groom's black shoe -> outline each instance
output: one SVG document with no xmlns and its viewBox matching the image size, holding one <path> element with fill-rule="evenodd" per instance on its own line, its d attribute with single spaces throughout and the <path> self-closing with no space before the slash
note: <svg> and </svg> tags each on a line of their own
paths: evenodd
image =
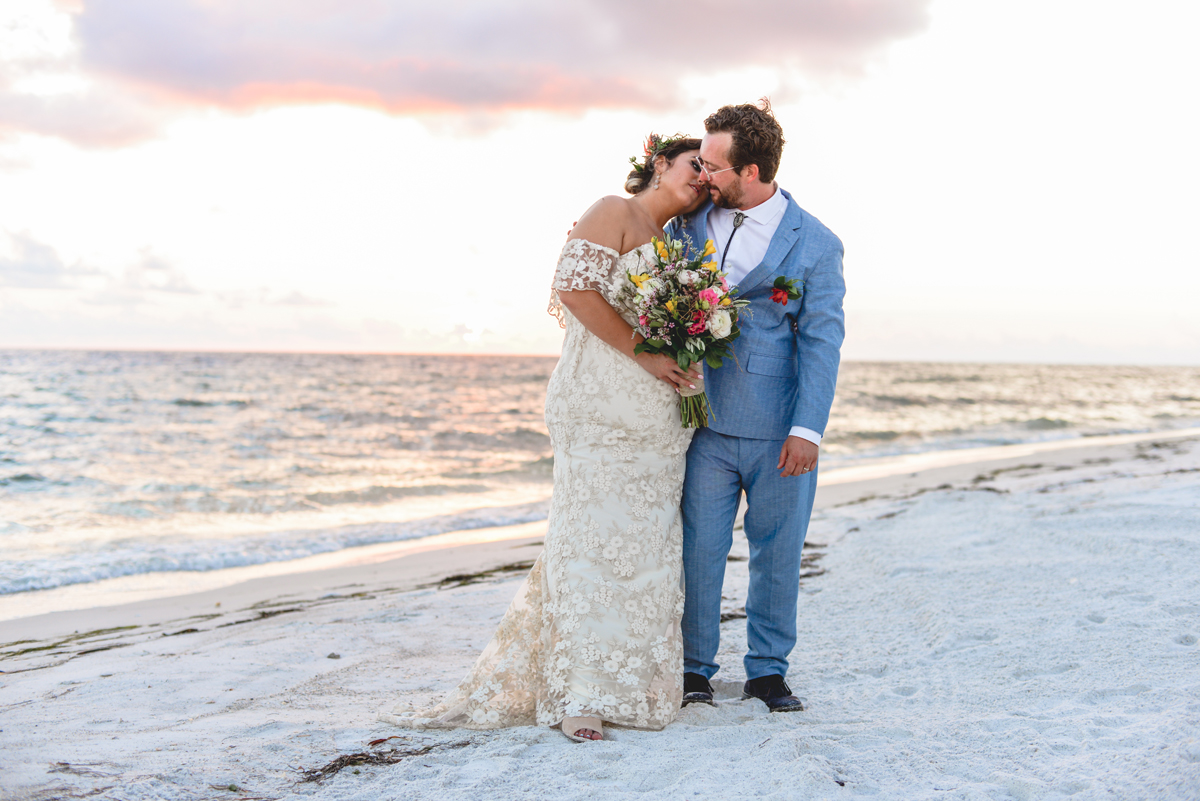
<svg viewBox="0 0 1200 801">
<path fill-rule="evenodd" d="M 707 678 L 698 673 L 684 672 L 684 693 L 681 708 L 693 703 L 700 703 L 715 706 L 713 698 L 713 690 Z"/>
<path fill-rule="evenodd" d="M 795 697 L 781 675 L 769 675 L 749 680 L 745 683 L 743 691 L 743 700 L 753 697 L 762 700 L 768 707 L 771 712 L 782 712 L 803 711 L 805 708 L 801 699 Z"/>
</svg>

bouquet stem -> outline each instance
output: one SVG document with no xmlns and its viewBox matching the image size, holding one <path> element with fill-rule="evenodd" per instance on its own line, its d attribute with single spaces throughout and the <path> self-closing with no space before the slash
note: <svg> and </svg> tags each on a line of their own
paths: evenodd
<svg viewBox="0 0 1200 801">
<path fill-rule="evenodd" d="M 682 424 L 684 428 L 690 428 L 707 427 L 710 407 L 704 387 L 703 376 L 697 379 L 697 386 L 693 388 L 681 389 L 680 414 Z"/>
</svg>

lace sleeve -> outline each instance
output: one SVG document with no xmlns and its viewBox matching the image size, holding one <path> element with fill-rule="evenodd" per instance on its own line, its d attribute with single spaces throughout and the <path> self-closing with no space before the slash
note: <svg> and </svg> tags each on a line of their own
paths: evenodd
<svg viewBox="0 0 1200 801">
<path fill-rule="evenodd" d="M 560 327 L 565 327 L 562 305 L 558 295 L 559 291 L 594 290 L 601 293 L 607 301 L 614 266 L 619 254 L 613 249 L 580 239 L 572 239 L 565 244 L 553 277 L 548 312 L 558 320 Z"/>
</svg>

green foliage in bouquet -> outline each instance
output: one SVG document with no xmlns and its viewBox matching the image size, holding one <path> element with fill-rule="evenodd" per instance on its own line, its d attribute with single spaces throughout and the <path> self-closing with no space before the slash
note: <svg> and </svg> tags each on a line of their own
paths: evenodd
<svg viewBox="0 0 1200 801">
<path fill-rule="evenodd" d="M 656 256 L 650 261 L 643 261 L 641 273 L 627 273 L 629 281 L 619 295 L 627 309 L 637 315 L 635 330 L 646 339 L 635 347 L 635 355 L 645 352 L 670 356 L 683 371 L 700 361 L 716 369 L 732 354 L 732 344 L 741 335 L 737 323 L 739 311 L 749 302 L 737 298 L 737 288 L 729 286 L 715 261 L 708 260 L 715 254 L 715 246 L 708 240 L 702 253 L 694 257 L 690 244 L 667 237 L 652 240 Z M 681 419 L 686 427 L 706 426 L 710 409 L 706 395 L 701 391 L 695 394 L 681 393 Z"/>
</svg>

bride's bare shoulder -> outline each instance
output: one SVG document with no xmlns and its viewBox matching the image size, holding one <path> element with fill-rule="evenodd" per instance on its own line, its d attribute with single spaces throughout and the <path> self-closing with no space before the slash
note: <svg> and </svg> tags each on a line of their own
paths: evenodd
<svg viewBox="0 0 1200 801">
<path fill-rule="evenodd" d="M 629 200 L 615 195 L 610 195 L 601 198 L 584 213 L 571 231 L 568 239 L 582 239 L 621 252 L 625 232 L 628 228 L 633 210 L 629 204 Z"/>
</svg>

